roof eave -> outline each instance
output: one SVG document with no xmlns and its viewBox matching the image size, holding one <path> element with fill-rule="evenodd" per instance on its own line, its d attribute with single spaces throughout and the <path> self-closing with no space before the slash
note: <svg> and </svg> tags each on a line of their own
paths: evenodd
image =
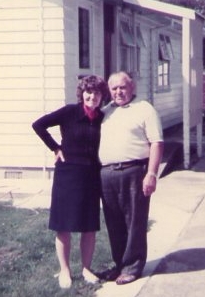
<svg viewBox="0 0 205 297">
<path fill-rule="evenodd" d="M 124 3 L 126 3 L 139 6 L 145 8 L 159 12 L 160 12 L 172 15 L 173 16 L 190 19 L 192 20 L 196 19 L 196 13 L 197 15 L 199 14 L 195 12 L 195 10 L 190 9 L 171 4 L 158 1 L 154 0 L 123 0 Z"/>
</svg>

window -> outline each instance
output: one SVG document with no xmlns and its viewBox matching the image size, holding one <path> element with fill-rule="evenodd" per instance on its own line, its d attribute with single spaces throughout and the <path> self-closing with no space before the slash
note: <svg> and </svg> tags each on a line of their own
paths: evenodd
<svg viewBox="0 0 205 297">
<path fill-rule="evenodd" d="M 79 20 L 79 68 L 83 69 L 87 69 L 90 68 L 90 35 L 89 37 L 90 23 L 89 10 L 83 8 L 79 8 L 78 13 L 79 17 L 78 22 Z"/>
<path fill-rule="evenodd" d="M 171 42 L 169 36 L 164 35 L 160 34 L 159 37 L 158 56 L 158 90 L 160 90 L 164 91 L 169 90 L 170 86 L 170 61 L 173 57 L 173 52 Z"/>
<path fill-rule="evenodd" d="M 131 27 L 132 26 L 129 26 L 128 22 L 124 21 L 121 21 L 120 30 L 121 43 L 126 46 L 134 47 L 135 43 L 134 45 L 134 36 L 133 31 Z"/>
<path fill-rule="evenodd" d="M 146 46 L 143 37 L 139 24 L 134 23 L 133 18 L 129 16 L 121 15 L 120 24 L 120 70 L 126 71 L 128 73 L 132 76 L 140 76 L 141 49 Z"/>
<path fill-rule="evenodd" d="M 120 66 L 120 70 L 127 71 L 125 72 L 131 73 L 134 69 L 134 52 L 135 48 L 134 37 L 133 29 L 130 25 L 128 21 L 124 20 L 121 20 L 120 27 L 120 59 L 121 63 Z"/>
<path fill-rule="evenodd" d="M 140 76 L 140 71 L 141 55 L 141 49 L 142 47 L 146 47 L 142 33 L 139 24 L 136 28 L 136 63 L 137 75 Z"/>
<path fill-rule="evenodd" d="M 159 60 L 158 65 L 158 89 L 161 90 L 165 90 L 169 89 L 170 84 L 169 81 L 169 70 L 170 66 L 168 61 L 165 61 Z"/>
<path fill-rule="evenodd" d="M 171 37 L 161 34 L 160 33 L 159 40 L 159 47 L 160 53 L 164 61 L 165 60 L 171 60 L 173 57 L 173 52 L 171 43 L 170 38 Z"/>
<path fill-rule="evenodd" d="M 141 48 L 142 47 L 146 47 L 144 39 L 139 25 L 136 27 L 136 38 L 137 46 Z"/>
</svg>

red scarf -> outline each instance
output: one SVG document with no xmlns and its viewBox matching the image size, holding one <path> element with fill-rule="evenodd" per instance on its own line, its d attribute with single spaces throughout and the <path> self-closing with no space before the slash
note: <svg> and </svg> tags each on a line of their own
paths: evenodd
<svg viewBox="0 0 205 297">
<path fill-rule="evenodd" d="M 84 105 L 83 106 L 85 113 L 89 118 L 91 120 L 95 119 L 98 115 L 98 112 L 95 108 L 94 110 L 89 108 L 90 107 L 88 107 Z"/>
</svg>

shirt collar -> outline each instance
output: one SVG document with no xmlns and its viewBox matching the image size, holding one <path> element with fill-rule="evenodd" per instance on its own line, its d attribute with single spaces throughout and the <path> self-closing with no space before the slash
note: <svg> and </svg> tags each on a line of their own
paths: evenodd
<svg viewBox="0 0 205 297">
<path fill-rule="evenodd" d="M 76 106 L 78 106 L 78 120 L 89 120 L 88 116 L 86 115 L 84 110 L 83 105 L 84 104 L 80 103 Z M 98 116 L 94 119 L 92 120 L 95 121 L 101 121 L 104 116 L 103 112 L 99 109 L 98 112 Z"/>
</svg>

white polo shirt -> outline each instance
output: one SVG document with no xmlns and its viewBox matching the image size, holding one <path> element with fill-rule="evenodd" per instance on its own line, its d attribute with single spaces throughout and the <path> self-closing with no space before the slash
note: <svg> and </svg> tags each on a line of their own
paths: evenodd
<svg viewBox="0 0 205 297">
<path fill-rule="evenodd" d="M 147 158 L 149 157 L 150 143 L 163 141 L 163 136 L 161 124 L 158 114 L 152 105 L 146 101 L 139 101 L 136 99 L 123 106 L 116 106 L 111 102 L 102 110 L 105 114 L 101 127 L 101 138 L 99 152 L 99 157 L 102 164 L 103 165 Z"/>
</svg>

